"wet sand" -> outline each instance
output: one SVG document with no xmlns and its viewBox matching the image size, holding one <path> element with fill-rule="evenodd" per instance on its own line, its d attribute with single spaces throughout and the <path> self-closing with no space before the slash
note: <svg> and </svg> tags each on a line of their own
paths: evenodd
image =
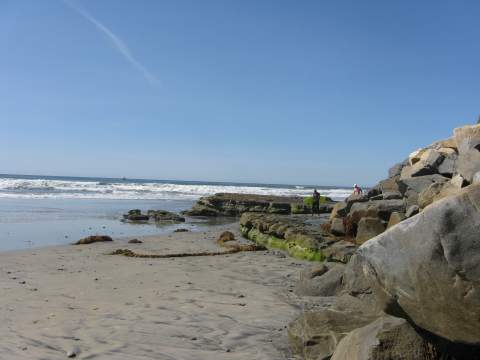
<svg viewBox="0 0 480 360">
<path fill-rule="evenodd" d="M 223 256 L 152 259 L 130 258 L 105 254 L 119 248 L 128 248 L 138 252 L 164 254 L 221 250 L 214 241 L 223 230 L 230 229 L 239 237 L 236 225 L 211 226 L 206 232 L 190 232 L 142 238 L 143 244 L 126 244 L 126 240 L 77 246 L 70 245 L 0 253 L 0 359 L 65 359 L 69 353 L 79 359 L 170 359 L 174 360 L 251 359 L 289 359 L 286 326 L 298 312 L 298 299 L 291 291 L 298 273 L 307 264 L 271 251 L 247 252 Z"/>
</svg>

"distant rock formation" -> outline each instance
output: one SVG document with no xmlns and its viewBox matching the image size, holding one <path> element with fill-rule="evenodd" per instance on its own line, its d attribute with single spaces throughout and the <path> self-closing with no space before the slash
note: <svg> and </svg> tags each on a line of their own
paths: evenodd
<svg viewBox="0 0 480 360">
<path fill-rule="evenodd" d="M 303 214 L 311 212 L 311 207 L 305 203 L 304 198 L 295 196 L 293 197 L 246 194 L 226 193 L 221 193 L 210 196 L 200 198 L 195 205 L 191 209 L 184 212 L 185 215 L 192 216 L 239 216 L 246 212 L 250 212 L 276 214 Z M 320 205 L 320 213 L 330 213 L 336 203 L 331 198 L 324 197 Z"/>
</svg>

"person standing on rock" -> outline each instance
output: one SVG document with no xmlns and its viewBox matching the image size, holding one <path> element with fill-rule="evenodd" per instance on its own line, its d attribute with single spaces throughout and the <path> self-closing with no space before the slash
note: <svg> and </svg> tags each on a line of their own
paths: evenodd
<svg viewBox="0 0 480 360">
<path fill-rule="evenodd" d="M 354 184 L 354 188 L 353 193 L 355 195 L 360 195 L 364 192 L 363 191 L 357 184 Z"/>
<path fill-rule="evenodd" d="M 314 191 L 312 197 L 313 201 L 312 202 L 312 215 L 317 214 L 320 212 L 319 207 L 320 199 L 320 195 L 316 188 Z"/>
</svg>

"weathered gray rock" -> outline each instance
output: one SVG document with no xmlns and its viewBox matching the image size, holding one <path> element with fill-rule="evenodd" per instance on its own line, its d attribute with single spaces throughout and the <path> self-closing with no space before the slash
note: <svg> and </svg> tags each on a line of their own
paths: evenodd
<svg viewBox="0 0 480 360">
<path fill-rule="evenodd" d="M 454 129 L 454 137 L 457 147 L 459 154 L 464 154 L 469 152 L 472 150 L 480 150 L 480 125 L 469 125 Z"/>
<path fill-rule="evenodd" d="M 401 187 L 403 186 L 398 182 L 401 176 L 396 176 L 391 178 L 380 181 L 378 184 L 381 193 L 396 192 L 403 193 L 405 189 Z"/>
<path fill-rule="evenodd" d="M 300 274 L 300 279 L 296 286 L 295 293 L 300 296 L 335 296 L 342 288 L 342 279 L 345 267 L 345 264 L 335 263 L 329 263 L 328 265 L 320 264 L 303 270 Z"/>
<path fill-rule="evenodd" d="M 345 271 L 352 276 L 357 276 L 361 279 L 349 279 L 346 274 L 346 283 L 350 284 L 350 292 L 354 292 L 355 285 L 369 283 L 368 287 L 374 291 L 377 304 L 383 309 L 393 315 L 405 314 L 418 326 L 450 341 L 476 345 L 480 345 L 480 245 L 478 233 L 480 226 L 480 185 L 471 185 L 455 195 L 433 203 L 417 216 L 408 219 L 395 226 L 361 246 L 350 263 L 355 270 Z"/>
<path fill-rule="evenodd" d="M 373 322 L 361 328 L 355 329 L 342 339 L 335 350 L 331 360 L 416 360 L 438 360 L 436 351 L 431 349 L 429 345 L 415 330 L 405 319 L 384 315 Z"/>
<path fill-rule="evenodd" d="M 420 209 L 418 205 L 413 205 L 408 208 L 406 213 L 406 217 L 409 218 L 416 215 L 420 212 Z"/>
<path fill-rule="evenodd" d="M 357 234 L 355 240 L 356 244 L 360 245 L 385 231 L 385 224 L 382 220 L 378 218 L 364 217 L 359 221 L 358 226 Z"/>
<path fill-rule="evenodd" d="M 337 217 L 345 217 L 348 213 L 350 209 L 350 206 L 346 203 L 348 202 L 340 202 L 336 204 L 335 205 L 330 215 L 330 220 L 332 220 Z"/>
<path fill-rule="evenodd" d="M 285 196 L 275 196 L 247 194 L 225 193 L 221 193 L 210 196 L 200 198 L 194 206 L 189 210 L 183 213 L 190 216 L 239 216 L 246 212 L 253 212 L 277 214 L 306 213 L 310 213 L 312 209 L 305 205 L 303 197 L 296 196 L 289 197 Z M 329 198 L 323 197 L 324 201 L 320 206 L 320 213 L 330 213 L 336 203 Z"/>
<path fill-rule="evenodd" d="M 476 149 L 471 149 L 463 152 L 459 154 L 458 159 L 456 165 L 456 172 L 462 176 L 468 183 L 472 183 L 474 175 L 480 170 L 480 151 Z"/>
<path fill-rule="evenodd" d="M 406 208 L 405 203 L 402 199 L 398 199 L 394 200 L 379 200 L 353 204 L 348 216 L 356 223 L 363 217 L 367 216 L 372 217 L 378 217 L 385 221 L 388 221 L 392 212 L 405 212 Z"/>
<path fill-rule="evenodd" d="M 330 231 L 333 235 L 337 236 L 341 236 L 345 235 L 345 229 L 344 222 L 342 218 L 334 218 L 331 222 L 331 227 Z"/>
<path fill-rule="evenodd" d="M 438 167 L 444 159 L 444 155 L 437 151 L 432 149 L 426 149 L 422 154 L 419 160 L 411 166 L 403 168 L 401 174 L 402 180 L 406 178 L 422 176 L 436 174 L 438 171 Z"/>
<path fill-rule="evenodd" d="M 448 154 L 444 154 L 444 159 L 442 163 L 438 166 L 438 173 L 444 176 L 448 177 L 452 177 L 455 172 L 456 168 L 456 163 L 458 159 L 458 156 L 454 150 L 450 149 L 453 152 Z"/>
<path fill-rule="evenodd" d="M 387 225 L 387 229 L 393 226 L 394 226 L 404 220 L 406 217 L 404 213 L 394 212 L 393 212 L 390 217 L 389 221 Z"/>
<path fill-rule="evenodd" d="M 388 172 L 388 177 L 391 178 L 399 176 L 401 173 L 401 171 L 406 164 L 408 164 L 408 160 L 398 163 L 391 167 Z"/>
<path fill-rule="evenodd" d="M 431 175 L 409 178 L 400 180 L 400 182 L 404 184 L 407 190 L 412 190 L 418 194 L 427 188 L 433 183 L 441 182 L 440 183 L 449 181 L 449 178 L 442 176 L 438 174 L 433 174 L 435 175 Z"/>
<path fill-rule="evenodd" d="M 289 324 L 288 331 L 289 339 L 292 350 L 295 354 L 301 355 L 306 360 L 324 360 L 330 358 L 341 339 L 354 329 L 364 326 L 374 319 L 371 315 L 367 315 L 357 312 L 342 312 L 334 310 L 326 309 L 318 311 L 306 311 L 298 318 Z"/>
</svg>

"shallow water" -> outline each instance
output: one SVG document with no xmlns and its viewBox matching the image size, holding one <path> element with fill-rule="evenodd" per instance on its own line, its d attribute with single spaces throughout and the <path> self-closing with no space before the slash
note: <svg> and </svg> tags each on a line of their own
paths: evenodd
<svg viewBox="0 0 480 360">
<path fill-rule="evenodd" d="M 115 237 L 128 237 L 161 234 L 170 232 L 179 227 L 186 228 L 194 231 L 208 224 L 198 220 L 188 219 L 187 223 L 158 225 L 153 223 L 143 224 L 133 224 L 121 222 L 122 214 L 131 209 L 140 209 L 144 211 L 151 209 L 160 209 L 177 212 L 190 208 L 194 201 L 189 200 L 118 200 L 64 199 L 0 199 L 0 251 L 71 243 L 83 237 L 98 234 L 103 234 Z"/>
</svg>

